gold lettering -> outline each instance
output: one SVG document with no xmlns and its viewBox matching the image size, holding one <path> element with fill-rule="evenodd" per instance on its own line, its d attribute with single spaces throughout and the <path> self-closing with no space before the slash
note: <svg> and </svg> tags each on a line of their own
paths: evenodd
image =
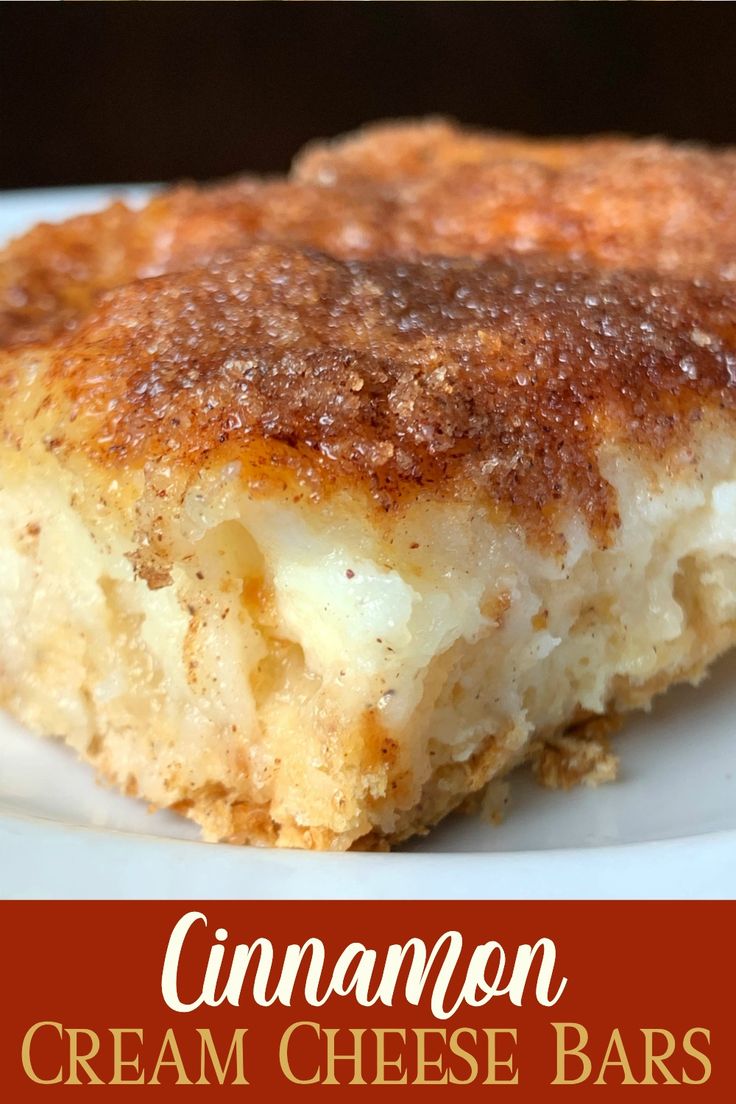
<svg viewBox="0 0 736 1104">
<path fill-rule="evenodd" d="M 349 1028 L 350 1032 L 353 1038 L 353 1050 L 345 1054 L 337 1054 L 335 1047 L 335 1040 L 340 1028 L 325 1028 L 324 1033 L 327 1040 L 327 1074 L 322 1083 L 326 1085 L 335 1085 L 340 1084 L 335 1075 L 335 1065 L 337 1061 L 353 1062 L 353 1075 L 349 1083 L 353 1085 L 366 1083 L 362 1076 L 362 1052 L 361 1041 L 366 1029 L 360 1028 Z"/>
<path fill-rule="evenodd" d="M 83 1069 L 89 1079 L 87 1083 L 97 1085 L 104 1084 L 88 1062 L 99 1053 L 100 1043 L 99 1036 L 93 1030 L 84 1028 L 65 1029 L 69 1039 L 69 1075 L 65 1081 L 66 1085 L 77 1085 L 85 1083 L 80 1080 L 77 1072 L 79 1067 Z M 79 1050 L 79 1036 L 85 1036 L 90 1048 L 82 1055 Z"/>
<path fill-rule="evenodd" d="M 487 1076 L 483 1084 L 518 1084 L 518 1070 L 514 1070 L 514 1050 L 507 1059 L 498 1059 L 496 1049 L 497 1035 L 509 1035 L 515 1045 L 517 1041 L 517 1030 L 513 1028 L 484 1028 L 488 1043 L 487 1049 L 488 1061 L 488 1071 Z M 498 1077 L 497 1072 L 499 1068 L 508 1070 L 511 1076 L 507 1077 Z"/>
<path fill-rule="evenodd" d="M 404 1028 L 387 1027 L 389 1028 L 376 1028 L 374 1032 L 376 1037 L 376 1078 L 372 1083 L 377 1085 L 396 1084 L 406 1084 L 407 1080 L 406 1069 L 402 1073 L 403 1063 L 403 1055 L 393 1059 L 386 1058 L 385 1047 L 385 1040 L 387 1035 L 398 1035 L 404 1043 L 406 1038 L 406 1033 Z M 402 1074 L 398 1077 L 386 1077 L 387 1069 L 396 1069 Z"/>
<path fill-rule="evenodd" d="M 435 1084 L 446 1084 L 448 1080 L 448 1074 L 445 1069 L 441 1077 L 427 1077 L 428 1070 L 433 1069 L 442 1071 L 443 1062 L 442 1057 L 429 1059 L 426 1054 L 426 1040 L 429 1035 L 439 1036 L 446 1043 L 446 1030 L 442 1028 L 413 1028 L 417 1041 L 417 1075 L 414 1084 L 420 1085 Z"/>
<path fill-rule="evenodd" d="M 301 1079 L 294 1074 L 290 1063 L 288 1050 L 291 1037 L 297 1029 L 304 1027 L 311 1028 L 319 1039 L 321 1034 L 320 1024 L 309 1021 L 300 1021 L 292 1024 L 286 1029 L 281 1038 L 279 1049 L 279 1060 L 282 1073 L 294 1084 L 308 1085 L 321 1082 L 321 1066 L 317 1066 L 317 1071 L 311 1078 Z"/>
<path fill-rule="evenodd" d="M 235 1055 L 236 1074 L 231 1083 L 235 1085 L 249 1085 L 244 1073 L 243 1039 L 247 1028 L 235 1028 L 224 1065 L 220 1061 L 210 1028 L 197 1028 L 198 1033 L 201 1039 L 200 1056 L 200 1076 L 196 1084 L 201 1085 L 209 1084 L 206 1074 L 206 1060 L 208 1056 L 212 1065 L 217 1081 L 220 1085 L 224 1084 L 227 1071 Z"/>
<path fill-rule="evenodd" d="M 31 1045 L 37 1031 L 45 1027 L 53 1027 L 61 1039 L 63 1035 L 62 1024 L 52 1021 L 40 1021 L 28 1029 L 23 1040 L 21 1053 L 23 1069 L 27 1077 L 38 1084 L 58 1084 L 62 1079 L 62 1067 L 53 1078 L 42 1079 L 35 1071 L 31 1059 Z"/>
<path fill-rule="evenodd" d="M 153 1072 L 148 1084 L 159 1085 L 159 1072 L 164 1067 L 172 1067 L 176 1069 L 177 1075 L 176 1085 L 192 1084 L 186 1072 L 181 1054 L 173 1028 L 168 1028 L 165 1034 Z M 168 1050 L 171 1055 L 170 1059 L 165 1057 Z"/>
<path fill-rule="evenodd" d="M 453 1031 L 450 1037 L 449 1044 L 451 1053 L 459 1058 L 467 1064 L 469 1072 L 465 1078 L 458 1077 L 451 1068 L 449 1072 L 449 1083 L 458 1085 L 472 1083 L 477 1079 L 479 1070 L 478 1063 L 474 1055 L 460 1044 L 459 1039 L 464 1035 L 469 1035 L 475 1045 L 477 1041 L 477 1031 L 473 1028 L 461 1027 Z"/>
<path fill-rule="evenodd" d="M 665 1029 L 647 1028 L 641 1028 L 642 1033 L 645 1039 L 645 1075 L 640 1084 L 679 1084 L 677 1078 L 672 1075 L 665 1065 L 665 1060 L 673 1055 L 675 1048 L 675 1039 L 673 1034 Z M 664 1051 L 657 1054 L 654 1053 L 654 1036 L 664 1037 L 665 1047 Z M 654 1076 L 655 1067 L 663 1076 L 665 1081 L 659 1082 Z"/>
<path fill-rule="evenodd" d="M 712 1065 L 708 1056 L 702 1051 L 693 1046 L 692 1040 L 695 1035 L 702 1035 L 708 1045 L 710 1042 L 710 1030 L 702 1027 L 693 1027 L 686 1032 L 683 1041 L 683 1048 L 686 1054 L 696 1059 L 702 1067 L 703 1073 L 699 1079 L 691 1078 L 683 1069 L 682 1078 L 682 1084 L 697 1085 L 705 1083 L 711 1078 Z"/>
<path fill-rule="evenodd" d="M 566 1023 L 552 1023 L 556 1036 L 556 1074 L 552 1084 L 579 1084 L 586 1080 L 590 1075 L 592 1067 L 591 1061 L 583 1049 L 588 1041 L 588 1033 L 584 1026 L 575 1022 Z M 566 1078 L 567 1056 L 579 1058 L 583 1070 L 578 1077 L 574 1079 Z M 577 1044 L 571 1048 L 566 1045 L 566 1037 L 568 1028 L 576 1032 L 578 1037 Z"/>
<path fill-rule="evenodd" d="M 133 1058 L 123 1059 L 122 1048 L 123 1036 L 128 1034 L 136 1036 L 141 1043 L 143 1039 L 143 1030 L 139 1028 L 121 1028 L 113 1027 L 109 1029 L 113 1039 L 113 1075 L 109 1085 L 136 1084 L 144 1084 L 144 1074 L 140 1072 L 140 1054 L 136 1054 Z M 128 1078 L 123 1076 L 124 1068 L 132 1067 L 136 1074 L 141 1074 L 136 1078 Z"/>
<path fill-rule="evenodd" d="M 622 1085 L 635 1085 L 639 1084 L 633 1074 L 619 1029 L 615 1028 L 612 1033 L 597 1077 L 594 1084 L 607 1084 L 605 1074 L 609 1068 L 618 1067 L 622 1070 L 623 1076 Z M 615 1050 L 616 1057 L 611 1057 Z"/>
</svg>

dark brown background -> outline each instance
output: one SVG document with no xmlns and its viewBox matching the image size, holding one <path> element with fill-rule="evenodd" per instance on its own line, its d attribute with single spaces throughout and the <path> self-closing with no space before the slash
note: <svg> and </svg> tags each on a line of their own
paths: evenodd
<svg viewBox="0 0 736 1104">
<path fill-rule="evenodd" d="M 293 152 L 309 137 L 336 133 L 375 117 L 443 111 L 470 122 L 537 133 L 584 132 L 609 129 L 736 142 L 736 9 L 732 3 L 138 3 L 0 3 L 0 187 L 211 176 L 242 170 L 284 170 Z"/>
</svg>

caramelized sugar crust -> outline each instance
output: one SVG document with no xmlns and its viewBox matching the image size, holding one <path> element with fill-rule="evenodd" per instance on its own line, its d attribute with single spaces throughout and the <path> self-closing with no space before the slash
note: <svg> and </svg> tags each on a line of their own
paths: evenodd
<svg viewBox="0 0 736 1104">
<path fill-rule="evenodd" d="M 316 246 L 335 256 L 369 254 L 382 251 L 387 219 L 386 203 L 378 197 L 324 189 L 308 183 L 296 185 L 283 180 L 262 181 L 246 178 L 213 186 L 175 188 L 155 197 L 139 212 L 117 203 L 100 212 L 71 219 L 57 225 L 41 224 L 0 252 L 0 345 L 46 341 L 86 315 L 100 293 L 135 280 L 206 264 L 264 239 Z"/>
<path fill-rule="evenodd" d="M 614 268 L 648 268 L 688 277 L 705 270 L 736 276 L 736 150 L 628 138 L 536 139 L 475 131 L 432 119 L 423 123 L 391 123 L 375 125 L 336 141 L 308 147 L 296 160 L 293 177 L 301 183 L 316 183 L 336 189 L 365 190 L 395 204 L 395 218 L 389 229 L 391 252 L 483 256 L 510 251 L 517 253 L 544 252 Z"/>
<path fill-rule="evenodd" d="M 533 531 L 554 538 L 569 512 L 582 514 L 602 544 L 617 525 L 616 502 L 599 468 L 600 449 L 607 441 L 628 442 L 641 455 L 661 460 L 687 441 L 693 424 L 712 411 L 733 419 L 736 402 L 736 288 L 725 282 L 575 268 L 564 262 L 508 258 L 478 262 L 437 258 L 343 262 L 283 246 L 260 245 L 219 263 L 131 283 L 107 293 L 77 329 L 43 349 L 7 357 L 5 387 L 22 391 L 30 374 L 39 372 L 49 447 L 84 450 L 99 462 L 130 467 L 152 461 L 195 472 L 212 457 L 264 458 L 264 445 L 278 450 L 280 474 L 288 466 L 342 486 L 359 480 L 386 509 L 398 504 L 405 490 L 457 495 L 495 504 Z"/>
<path fill-rule="evenodd" d="M 265 181 L 245 179 L 205 188 L 183 187 L 161 194 L 139 213 L 117 203 L 104 212 L 53 226 L 41 225 L 6 249 L 0 262 L 0 343 L 44 340 L 88 311 L 98 293 L 135 279 L 209 263 L 260 240 L 312 247 L 344 260 L 393 255 L 412 259 L 426 254 L 484 257 L 507 253 L 542 253 L 603 268 L 645 269 L 689 277 L 706 271 L 728 278 L 736 276 L 736 153 L 661 142 L 609 138 L 575 141 L 542 141 L 476 133 L 442 122 L 379 125 L 339 141 L 310 147 L 297 161 L 290 178 Z"/>
</svg>

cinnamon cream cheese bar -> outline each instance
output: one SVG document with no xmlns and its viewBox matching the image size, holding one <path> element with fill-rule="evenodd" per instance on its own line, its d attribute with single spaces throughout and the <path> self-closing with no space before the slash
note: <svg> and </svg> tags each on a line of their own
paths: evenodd
<svg viewBox="0 0 736 1104">
<path fill-rule="evenodd" d="M 35 731 L 62 738 L 118 788 L 192 817 L 212 840 L 330 849 L 387 845 L 425 829 L 531 756 L 558 782 L 576 767 L 553 759 L 570 729 L 643 705 L 673 682 L 697 678 L 736 637 L 736 246 L 733 154 L 610 139 L 553 144 L 469 134 L 434 123 L 384 128 L 303 154 L 289 179 L 165 193 L 139 212 L 120 206 L 55 227 L 41 227 L 7 247 L 0 269 L 0 703 Z M 604 753 L 590 761 L 577 752 L 593 781 L 611 776 L 613 762 Z"/>
</svg>

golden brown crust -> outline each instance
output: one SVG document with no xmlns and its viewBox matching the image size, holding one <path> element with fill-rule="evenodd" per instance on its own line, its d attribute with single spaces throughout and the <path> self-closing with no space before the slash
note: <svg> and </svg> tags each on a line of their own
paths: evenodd
<svg viewBox="0 0 736 1104">
<path fill-rule="evenodd" d="M 266 480 L 290 468 L 323 484 L 360 480 L 389 508 L 405 491 L 456 494 L 507 509 L 530 530 L 554 535 L 562 517 L 580 513 L 603 544 L 617 523 L 616 503 L 599 468 L 599 447 L 613 439 L 661 462 L 708 410 L 732 419 L 736 402 L 736 289 L 728 283 L 574 269 L 551 261 L 383 261 L 343 263 L 290 248 L 263 245 L 222 263 L 129 284 L 105 295 L 83 325 L 51 345 L 41 360 L 32 349 L 24 355 L 41 365 L 47 444 L 54 449 L 84 450 L 100 462 L 136 466 L 151 461 L 197 472 L 210 458 L 238 459 Z M 24 360 L 8 357 L 7 393 L 26 387 Z"/>
<path fill-rule="evenodd" d="M 482 257 L 506 253 L 545 253 L 608 268 L 648 269 L 690 277 L 697 271 L 736 276 L 736 152 L 617 138 L 553 141 L 484 134 L 432 121 L 372 127 L 334 143 L 311 146 L 297 161 L 291 178 L 262 181 L 247 178 L 204 188 L 182 187 L 160 194 L 139 213 L 118 204 L 101 213 L 71 220 L 58 226 L 41 225 L 5 249 L 0 262 L 0 344 L 45 339 L 89 310 L 97 293 L 136 279 L 206 263 L 262 240 L 312 247 L 342 259 L 433 254 Z"/>
<path fill-rule="evenodd" d="M 296 160 L 294 176 L 300 183 L 318 183 L 327 189 L 371 193 L 392 204 L 393 216 L 388 232 L 391 252 L 408 256 L 418 253 L 484 256 L 510 251 L 523 254 L 541 252 L 582 260 L 609 268 L 644 268 L 687 276 L 706 270 L 734 275 L 736 259 L 736 151 L 617 137 L 574 139 L 534 139 L 466 130 L 447 122 L 430 120 L 424 123 L 391 123 L 373 126 L 335 142 L 310 147 Z"/>
<path fill-rule="evenodd" d="M 465 132 L 443 122 L 379 127 L 303 154 L 290 180 L 240 180 L 208 188 L 179 188 L 157 197 L 139 213 L 116 203 L 106 212 L 36 229 L 9 247 L 0 268 L 0 343 L 50 342 L 42 364 L 48 447 L 83 449 L 105 463 L 177 462 L 180 470 L 195 470 L 213 456 L 243 459 L 251 484 L 292 470 L 314 488 L 358 478 L 389 508 L 409 489 L 482 498 L 536 530 L 558 538 L 560 511 L 581 513 L 602 543 L 617 525 L 616 504 L 599 468 L 599 446 L 612 437 L 661 461 L 707 410 L 732 414 L 736 389 L 735 285 L 718 275 L 736 259 L 736 154 L 619 139 L 543 142 Z M 27 368 L 11 356 L 4 370 L 8 394 L 26 387 Z M 427 252 L 492 254 L 500 249 L 505 256 L 479 262 L 423 256 Z M 333 257 L 363 257 L 345 263 L 282 244 L 251 245 L 258 240 L 317 245 Z M 689 282 L 668 272 L 712 270 Z M 515 259 L 508 252 L 547 251 Z"/>
<path fill-rule="evenodd" d="M 183 186 L 159 194 L 138 212 L 119 202 L 100 212 L 75 218 L 57 225 L 43 223 L 9 245 L 0 255 L 0 345 L 45 341 L 90 311 L 99 293 L 138 279 L 205 264 L 264 239 L 316 246 L 336 256 L 381 252 L 387 220 L 386 203 L 376 196 L 336 191 L 326 200 L 324 190 L 310 183 L 292 185 L 285 180 L 243 179 L 200 188 Z"/>
</svg>

